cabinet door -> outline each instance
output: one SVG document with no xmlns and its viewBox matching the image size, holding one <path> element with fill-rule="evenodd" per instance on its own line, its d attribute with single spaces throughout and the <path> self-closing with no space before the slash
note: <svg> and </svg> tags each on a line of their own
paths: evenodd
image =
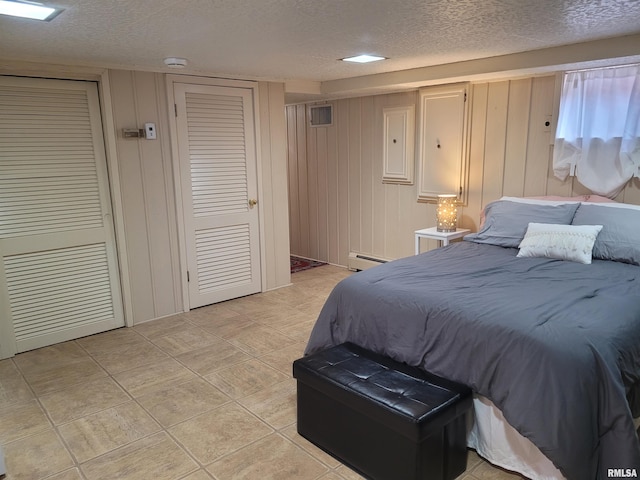
<svg viewBox="0 0 640 480">
<path fill-rule="evenodd" d="M 415 165 L 414 160 L 415 116 L 415 105 L 407 105 L 409 106 L 391 107 L 383 108 L 383 174 L 382 179 L 383 183 L 413 184 Z"/>
<path fill-rule="evenodd" d="M 466 189 L 466 170 L 467 98 L 468 84 L 455 84 L 443 86 L 429 87 L 419 90 L 419 162 L 418 201 L 428 202 L 437 200 L 437 194 L 456 194 L 461 202 Z"/>
</svg>

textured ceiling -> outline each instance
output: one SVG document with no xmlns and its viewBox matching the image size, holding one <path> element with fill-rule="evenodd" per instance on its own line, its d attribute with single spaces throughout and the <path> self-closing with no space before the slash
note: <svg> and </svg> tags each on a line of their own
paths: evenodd
<svg viewBox="0 0 640 480">
<path fill-rule="evenodd" d="M 52 0 L 51 4 L 64 8 L 64 12 L 49 23 L 0 16 L 0 58 L 53 63 L 164 71 L 163 58 L 170 56 L 185 57 L 189 62 L 188 71 L 236 77 L 287 80 L 325 81 L 476 59 L 630 34 L 640 33 L 640 0 Z M 385 61 L 364 65 L 340 63 L 337 58 L 369 52 L 390 58 Z"/>
</svg>

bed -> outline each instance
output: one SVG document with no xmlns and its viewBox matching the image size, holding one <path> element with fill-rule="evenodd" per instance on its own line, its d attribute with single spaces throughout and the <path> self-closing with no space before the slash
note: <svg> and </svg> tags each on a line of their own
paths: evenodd
<svg viewBox="0 0 640 480">
<path fill-rule="evenodd" d="M 471 387 L 476 395 L 476 425 L 469 443 L 490 460 L 503 457 L 502 446 L 478 426 L 504 418 L 512 430 L 532 444 L 552 469 L 539 478 L 597 479 L 611 477 L 610 468 L 627 476 L 640 474 L 640 447 L 633 420 L 640 415 L 640 212 L 640 207 L 572 202 L 553 202 L 504 198 L 486 206 L 484 227 L 461 242 L 360 272 L 341 281 L 330 294 L 313 329 L 306 350 L 307 354 L 348 341 Z M 524 453 L 511 451 L 512 460 L 496 462 L 534 478 L 540 470 Z"/>
</svg>

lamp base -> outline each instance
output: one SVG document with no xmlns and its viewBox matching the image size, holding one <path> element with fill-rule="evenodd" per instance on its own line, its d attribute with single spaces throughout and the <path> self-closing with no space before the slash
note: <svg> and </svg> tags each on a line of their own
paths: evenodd
<svg viewBox="0 0 640 480">
<path fill-rule="evenodd" d="M 436 229 L 438 232 L 449 233 L 456 232 L 457 228 L 450 228 L 446 229 L 444 228 L 436 227 Z"/>
</svg>

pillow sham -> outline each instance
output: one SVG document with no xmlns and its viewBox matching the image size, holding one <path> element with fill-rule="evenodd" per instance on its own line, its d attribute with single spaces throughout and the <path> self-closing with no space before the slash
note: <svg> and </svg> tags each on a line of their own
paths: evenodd
<svg viewBox="0 0 640 480">
<path fill-rule="evenodd" d="M 520 250 L 516 257 L 543 257 L 563 260 L 567 260 L 584 264 L 592 264 L 592 252 L 598 233 L 603 229 L 602 225 L 570 225 L 529 223 L 526 234 L 519 246 Z"/>
<path fill-rule="evenodd" d="M 572 221 L 572 225 L 601 224 L 603 228 L 595 242 L 593 250 L 593 257 L 596 258 L 640 265 L 640 206 L 619 203 L 611 204 L 604 204 L 582 203 L 578 209 Z"/>
<path fill-rule="evenodd" d="M 583 200 L 587 196 L 571 197 L 554 197 L 550 196 L 536 197 L 517 197 L 503 196 L 498 200 L 505 200 L 520 203 L 524 203 L 542 205 L 559 205 L 569 203 L 578 203 Z M 480 213 L 480 218 L 479 229 L 483 228 L 486 218 L 486 206 Z"/>
<path fill-rule="evenodd" d="M 502 199 L 492 202 L 485 207 L 485 221 L 481 229 L 476 233 L 465 236 L 464 240 L 480 243 L 516 248 L 523 239 L 529 223 L 570 224 L 575 212 L 581 203 L 575 202 L 549 202 L 537 200 L 530 200 L 525 202 L 507 197 Z"/>
</svg>

